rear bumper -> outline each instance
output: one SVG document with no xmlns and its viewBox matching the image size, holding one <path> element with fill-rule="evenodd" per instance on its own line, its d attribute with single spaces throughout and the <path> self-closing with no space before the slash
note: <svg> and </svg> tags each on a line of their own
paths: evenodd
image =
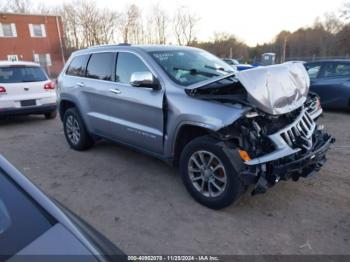
<svg viewBox="0 0 350 262">
<path fill-rule="evenodd" d="M 38 106 L 32 106 L 17 108 L 0 108 L 0 116 L 22 115 L 37 114 L 43 114 L 57 110 L 57 104 L 55 103 L 51 104 L 47 104 Z"/>
<path fill-rule="evenodd" d="M 268 188 L 274 185 L 279 181 L 292 179 L 296 181 L 301 177 L 308 177 L 313 175 L 320 170 L 323 165 L 326 161 L 326 154 L 331 144 L 335 142 L 334 138 L 328 134 L 320 131 L 316 132 L 314 146 L 307 152 L 299 152 L 290 156 L 269 162 L 252 166 L 248 166 L 242 173 L 242 176 L 246 184 L 251 184 L 255 185 L 255 188 L 251 194 L 265 193 Z"/>
</svg>

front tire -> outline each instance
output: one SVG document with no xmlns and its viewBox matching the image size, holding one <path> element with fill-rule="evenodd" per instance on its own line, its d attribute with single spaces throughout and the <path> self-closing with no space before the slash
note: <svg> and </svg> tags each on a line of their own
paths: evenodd
<svg viewBox="0 0 350 262">
<path fill-rule="evenodd" d="M 71 148 L 80 151 L 86 150 L 92 147 L 94 143 L 94 141 L 88 132 L 84 123 L 79 113 L 76 108 L 70 108 L 65 112 L 63 120 L 64 132 L 67 141 Z"/>
<path fill-rule="evenodd" d="M 244 188 L 240 179 L 227 154 L 223 151 L 222 147 L 218 145 L 218 141 L 208 136 L 203 136 L 193 140 L 185 146 L 180 158 L 180 171 L 183 182 L 191 196 L 201 204 L 212 209 L 220 209 L 228 206 L 238 199 L 240 195 L 244 192 Z"/>
</svg>

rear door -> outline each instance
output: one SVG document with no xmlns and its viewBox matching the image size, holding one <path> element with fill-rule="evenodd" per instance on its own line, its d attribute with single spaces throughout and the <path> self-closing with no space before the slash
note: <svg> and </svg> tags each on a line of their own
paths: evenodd
<svg viewBox="0 0 350 262">
<path fill-rule="evenodd" d="M 118 52 L 115 76 L 116 82 L 113 89 L 109 90 L 111 99 L 111 103 L 109 103 L 111 115 L 111 120 L 113 139 L 158 154 L 163 152 L 163 105 L 164 87 L 160 90 L 154 90 L 150 88 L 140 87 L 135 87 L 130 85 L 130 79 L 132 74 L 136 72 L 150 72 L 157 78 L 155 71 L 148 65 L 142 57 L 135 53 L 129 52 Z"/>
<path fill-rule="evenodd" d="M 113 135 L 110 122 L 115 110 L 115 100 L 113 95 L 109 90 L 115 88 L 115 75 L 114 73 L 115 69 L 116 53 L 112 52 L 100 52 L 98 53 L 92 53 L 87 64 L 86 77 L 77 84 L 80 85 L 81 92 L 85 102 L 84 109 L 83 109 L 90 125 L 91 131 L 95 134 L 108 138 L 109 138 Z"/>
</svg>

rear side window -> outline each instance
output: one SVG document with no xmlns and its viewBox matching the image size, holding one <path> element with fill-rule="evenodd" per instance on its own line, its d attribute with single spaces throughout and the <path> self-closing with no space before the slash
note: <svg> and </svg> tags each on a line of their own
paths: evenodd
<svg viewBox="0 0 350 262">
<path fill-rule="evenodd" d="M 81 55 L 81 56 L 74 57 L 68 68 L 66 72 L 67 75 L 84 77 L 86 73 L 86 69 L 88 58 L 89 60 L 89 55 Z"/>
<path fill-rule="evenodd" d="M 112 77 L 114 69 L 115 59 L 115 54 L 106 52 L 107 53 L 96 53 L 91 55 L 87 68 L 87 77 L 95 79 L 110 81 L 113 81 Z"/>
<path fill-rule="evenodd" d="M 350 76 L 350 63 L 333 63 L 327 65 L 324 71 L 324 77 L 346 77 Z"/>
<path fill-rule="evenodd" d="M 48 80 L 48 78 L 44 72 L 40 67 L 30 66 L 12 66 L 8 67 L 0 67 L 0 83 L 14 83 L 33 82 L 37 82 L 44 81 Z"/>
<path fill-rule="evenodd" d="M 116 73 L 116 82 L 129 84 L 130 82 L 131 75 L 136 72 L 149 72 L 149 70 L 145 64 L 144 64 L 140 58 L 133 54 L 124 52 L 119 52 L 118 55 Z"/>
</svg>

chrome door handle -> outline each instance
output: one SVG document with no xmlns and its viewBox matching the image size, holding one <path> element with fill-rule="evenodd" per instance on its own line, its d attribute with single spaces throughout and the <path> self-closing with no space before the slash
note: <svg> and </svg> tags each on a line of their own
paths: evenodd
<svg viewBox="0 0 350 262">
<path fill-rule="evenodd" d="M 76 86 L 80 87 L 84 87 L 86 85 L 82 82 L 78 82 L 77 84 L 76 82 Z"/>
<path fill-rule="evenodd" d="M 109 91 L 115 94 L 119 94 L 122 92 L 118 89 L 109 89 Z"/>
</svg>

